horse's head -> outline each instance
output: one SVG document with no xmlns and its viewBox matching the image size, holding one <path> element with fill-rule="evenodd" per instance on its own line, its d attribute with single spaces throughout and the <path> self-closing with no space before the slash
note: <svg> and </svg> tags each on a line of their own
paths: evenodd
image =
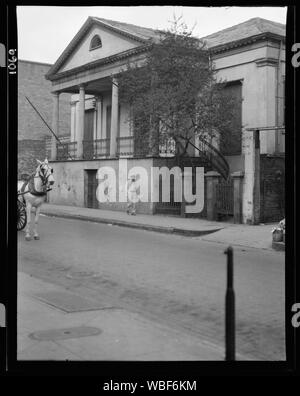
<svg viewBox="0 0 300 396">
<path fill-rule="evenodd" d="M 44 162 L 37 160 L 39 165 L 38 166 L 37 170 L 38 174 L 41 178 L 44 185 L 48 187 L 51 185 L 53 185 L 55 181 L 53 175 L 53 170 L 51 166 L 49 164 L 47 159 L 45 159 Z"/>
</svg>

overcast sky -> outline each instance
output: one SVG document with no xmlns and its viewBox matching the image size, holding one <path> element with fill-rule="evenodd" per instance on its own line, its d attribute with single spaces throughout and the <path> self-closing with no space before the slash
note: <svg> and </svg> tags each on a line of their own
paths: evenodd
<svg viewBox="0 0 300 396">
<path fill-rule="evenodd" d="M 167 29 L 173 19 L 173 15 L 182 16 L 189 29 L 195 25 L 193 32 L 194 36 L 202 37 L 242 22 L 254 17 L 259 17 L 286 24 L 286 7 L 194 7 L 160 6 L 94 7 L 59 7 L 37 6 L 22 6 L 17 8 L 18 40 L 18 59 L 49 63 L 54 63 L 90 15 L 138 25 L 155 29 Z"/>
</svg>

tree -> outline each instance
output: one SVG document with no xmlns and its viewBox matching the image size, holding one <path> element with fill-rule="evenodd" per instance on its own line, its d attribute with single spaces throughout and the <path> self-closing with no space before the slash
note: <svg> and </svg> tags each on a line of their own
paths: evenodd
<svg viewBox="0 0 300 396">
<path fill-rule="evenodd" d="M 223 90 L 224 81 L 217 81 L 215 70 L 211 61 L 209 52 L 201 40 L 192 36 L 192 32 L 188 30 L 186 25 L 178 19 L 174 20 L 169 31 L 161 32 L 159 40 L 151 45 L 142 66 L 136 64 L 132 65 L 128 63 L 126 68 L 119 76 L 120 103 L 130 104 L 130 112 L 129 119 L 135 130 L 135 144 L 141 154 L 150 153 L 157 154 L 159 145 L 163 145 L 167 142 L 174 142 L 176 156 L 188 156 L 188 148 L 195 145 L 195 136 L 203 142 L 213 143 L 219 140 L 226 141 L 226 136 L 234 111 L 233 98 L 228 97 Z"/>
</svg>

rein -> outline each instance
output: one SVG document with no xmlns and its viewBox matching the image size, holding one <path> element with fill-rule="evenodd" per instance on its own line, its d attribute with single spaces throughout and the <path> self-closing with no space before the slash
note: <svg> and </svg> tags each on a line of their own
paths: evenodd
<svg viewBox="0 0 300 396">
<path fill-rule="evenodd" d="M 30 193 L 32 194 L 32 192 L 28 191 L 24 192 L 20 192 L 22 193 L 18 192 L 17 195 L 19 196 L 24 195 Z M 48 192 L 52 190 L 53 189 L 49 188 L 45 191 L 45 193 L 43 192 L 39 193 L 44 195 L 47 191 Z"/>
</svg>

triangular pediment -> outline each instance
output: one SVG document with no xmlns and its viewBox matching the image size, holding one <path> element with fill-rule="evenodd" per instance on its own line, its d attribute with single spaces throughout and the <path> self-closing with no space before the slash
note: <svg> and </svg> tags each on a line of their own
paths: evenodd
<svg viewBox="0 0 300 396">
<path fill-rule="evenodd" d="M 57 74 L 75 69 L 84 65 L 122 53 L 144 45 L 149 42 L 150 38 L 143 38 L 139 35 L 134 33 L 130 33 L 119 28 L 110 25 L 90 16 L 86 22 L 49 71 L 46 77 L 50 79 Z M 101 38 L 101 46 L 91 50 L 90 47 L 91 41 L 96 34 Z"/>
<path fill-rule="evenodd" d="M 63 72 L 92 62 L 98 60 L 129 50 L 141 45 L 141 44 L 137 42 L 123 37 L 114 32 L 111 32 L 105 29 L 98 26 L 94 25 L 86 35 L 85 37 L 78 46 L 69 56 L 62 67 L 57 72 Z M 101 40 L 101 47 L 94 49 L 90 50 L 91 41 L 97 34 Z"/>
</svg>

